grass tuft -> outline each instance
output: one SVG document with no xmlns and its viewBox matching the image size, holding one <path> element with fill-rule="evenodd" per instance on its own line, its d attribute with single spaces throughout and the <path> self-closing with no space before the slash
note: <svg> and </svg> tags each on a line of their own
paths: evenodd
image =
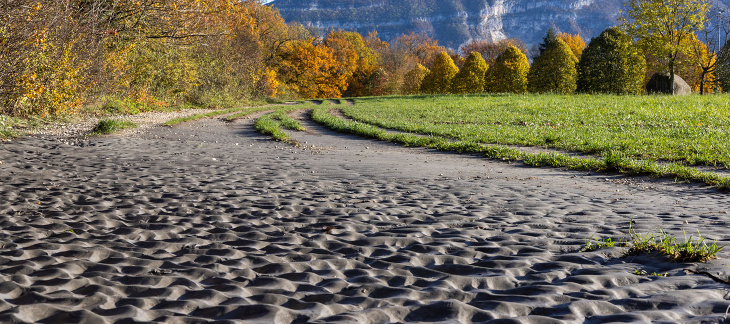
<svg viewBox="0 0 730 324">
<path fill-rule="evenodd" d="M 110 134 L 123 129 L 134 128 L 138 126 L 130 121 L 117 120 L 107 119 L 100 120 L 92 131 L 92 134 L 99 135 Z"/>
<path fill-rule="evenodd" d="M 605 248 L 610 248 L 615 246 L 616 242 L 613 241 L 612 238 L 609 238 L 594 240 L 592 236 L 584 239 L 585 245 L 582 251 L 585 252 L 589 252 L 594 251 L 598 249 Z"/>
<path fill-rule="evenodd" d="M 631 237 L 631 246 L 625 251 L 625 255 L 637 255 L 657 252 L 667 256 L 673 261 L 678 262 L 705 262 L 709 260 L 717 258 L 717 254 L 724 246 L 719 246 L 716 240 L 709 245 L 698 231 L 698 239 L 693 239 L 692 236 L 687 237 L 686 232 L 683 243 L 668 233 L 660 229 L 658 233 L 652 233 L 640 234 L 633 231 L 632 221 L 629 228 L 629 233 Z"/>
</svg>

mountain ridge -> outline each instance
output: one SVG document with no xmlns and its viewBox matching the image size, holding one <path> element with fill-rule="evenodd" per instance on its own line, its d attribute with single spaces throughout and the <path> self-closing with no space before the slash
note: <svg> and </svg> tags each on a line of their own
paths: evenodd
<svg viewBox="0 0 730 324">
<path fill-rule="evenodd" d="M 473 39 L 495 42 L 507 38 L 518 38 L 530 46 L 540 43 L 547 30 L 552 27 L 561 32 L 580 35 L 586 42 L 608 27 L 617 25 L 622 5 L 620 1 L 603 0 L 387 0 L 276 0 L 268 4 L 276 7 L 287 22 L 299 22 L 306 26 L 312 26 L 323 29 L 333 28 L 357 31 L 364 35 L 376 30 L 382 39 L 387 40 L 409 32 L 423 33 L 438 40 L 441 45 L 455 49 Z M 717 1 L 717 8 L 727 9 L 729 0 Z"/>
</svg>

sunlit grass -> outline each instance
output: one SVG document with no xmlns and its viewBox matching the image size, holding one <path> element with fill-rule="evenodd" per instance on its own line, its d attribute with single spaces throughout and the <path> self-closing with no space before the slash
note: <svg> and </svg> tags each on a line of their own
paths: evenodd
<svg viewBox="0 0 730 324">
<path fill-rule="evenodd" d="M 391 129 L 446 137 L 462 141 L 510 145 L 538 146 L 601 156 L 613 153 L 631 159 L 677 162 L 725 167 L 730 166 L 730 103 L 729 95 L 657 96 L 567 95 L 477 95 L 473 96 L 432 96 L 389 98 L 373 98 L 358 101 L 357 106 L 341 107 L 344 114 L 358 121 Z"/>
<path fill-rule="evenodd" d="M 479 153 L 488 158 L 510 161 L 521 161 L 527 165 L 539 167 L 547 166 L 552 167 L 562 167 L 574 170 L 580 170 L 610 172 L 619 172 L 631 175 L 648 175 L 656 177 L 666 177 L 678 180 L 699 182 L 708 184 L 722 190 L 730 190 L 730 178 L 714 173 L 700 171 L 684 165 L 675 163 L 658 163 L 652 160 L 636 160 L 629 157 L 622 151 L 608 151 L 599 156 L 580 157 L 558 152 L 552 152 L 530 153 L 514 147 L 496 144 L 491 144 L 467 139 L 463 140 L 453 136 L 445 136 L 435 132 L 428 133 L 424 132 L 417 134 L 407 132 L 403 133 L 394 133 L 372 124 L 335 117 L 329 113 L 330 107 L 318 107 L 313 110 L 312 115 L 313 120 L 326 126 L 336 131 L 358 135 L 409 146 L 417 146 L 461 153 Z M 408 131 L 405 127 L 400 130 Z M 377 124 L 388 124 L 385 122 Z"/>
<path fill-rule="evenodd" d="M 280 141 L 290 141 L 291 143 L 290 136 L 282 130 L 284 129 L 303 131 L 307 129 L 298 121 L 290 117 L 287 113 L 292 110 L 301 109 L 299 108 L 290 108 L 288 109 L 280 109 L 262 116 L 257 119 L 255 125 L 256 130 L 265 135 L 271 136 L 274 139 Z"/>
<path fill-rule="evenodd" d="M 138 126 L 134 122 L 122 120 L 103 119 L 100 120 L 92 131 L 92 134 L 98 135 L 111 134 L 117 131 L 130 128 L 134 128 Z"/>
</svg>

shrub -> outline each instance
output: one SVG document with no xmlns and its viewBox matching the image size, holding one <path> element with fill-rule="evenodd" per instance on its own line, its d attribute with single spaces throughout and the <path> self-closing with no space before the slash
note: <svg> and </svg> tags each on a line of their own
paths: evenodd
<svg viewBox="0 0 730 324">
<path fill-rule="evenodd" d="M 540 48 L 544 47 L 540 54 L 535 58 L 532 66 L 527 76 L 528 82 L 528 89 L 530 92 L 547 93 L 556 93 L 565 94 L 574 92 L 576 88 L 576 76 L 577 78 L 576 65 L 578 60 L 573 53 L 570 48 L 564 41 L 557 38 L 554 32 L 551 29 Z"/>
<path fill-rule="evenodd" d="M 484 91 L 484 77 L 488 67 L 487 63 L 486 63 L 479 52 L 471 52 L 467 58 L 461 70 L 456 74 L 451 83 L 451 93 L 480 93 Z"/>
<path fill-rule="evenodd" d="M 497 93 L 525 93 L 527 89 L 527 75 L 530 68 L 526 56 L 520 50 L 513 46 L 510 46 L 497 58 L 494 65 L 487 70 L 485 77 L 485 91 Z"/>
<path fill-rule="evenodd" d="M 433 69 L 424 78 L 421 85 L 421 92 L 433 94 L 446 93 L 450 90 L 451 82 L 454 77 L 459 71 L 452 59 L 446 52 L 443 52 L 437 56 L 434 62 Z"/>
<path fill-rule="evenodd" d="M 646 63 L 639 51 L 632 42 L 629 36 L 616 27 L 605 29 L 597 38 L 592 39 L 588 46 L 583 52 L 577 68 L 577 92 L 594 93 L 635 94 L 641 93 L 646 67 Z"/>
</svg>

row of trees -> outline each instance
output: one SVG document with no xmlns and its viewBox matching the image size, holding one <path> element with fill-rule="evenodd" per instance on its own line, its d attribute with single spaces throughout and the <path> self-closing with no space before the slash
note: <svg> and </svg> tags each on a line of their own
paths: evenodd
<svg viewBox="0 0 730 324">
<path fill-rule="evenodd" d="M 636 22 L 651 20 L 640 15 L 656 8 L 642 7 L 647 0 L 630 0 L 627 21 L 623 30 L 609 29 L 587 46 L 578 35 L 549 33 L 540 48 L 533 51 L 534 60 L 530 68 L 525 54 L 529 50 L 519 40 L 510 39 L 493 44 L 476 40 L 462 46 L 460 53 L 448 50 L 426 35 L 407 34 L 386 42 L 373 33 L 365 36 L 352 32 L 335 30 L 319 36 L 301 25 L 285 23 L 276 10 L 255 0 L 232 1 L 224 0 L 16 0 L 0 2 L 0 95 L 0 114 L 24 116 L 66 114 L 91 106 L 122 110 L 136 110 L 183 104 L 206 106 L 221 106 L 252 98 L 304 98 L 425 93 L 513 92 L 551 92 L 566 93 L 574 91 L 629 93 L 638 93 L 645 77 L 638 72 L 646 70 L 679 73 L 695 88 L 710 88 L 703 81 L 711 80 L 716 66 L 719 76 L 730 75 L 730 45 L 717 61 L 714 52 L 697 39 L 694 32 L 703 24 L 707 5 L 664 13 L 673 17 L 679 12 L 693 12 L 684 19 L 691 26 L 665 35 Z M 650 50 L 666 42 L 677 45 L 657 51 Z M 704 4 L 704 0 L 683 0 L 676 3 L 694 2 Z"/>
<path fill-rule="evenodd" d="M 565 94 L 574 92 L 634 94 L 641 93 L 646 67 L 646 61 L 628 36 L 616 27 L 608 29 L 592 41 L 584 51 L 584 45 L 571 47 L 565 40 L 576 39 L 571 35 L 558 35 L 551 29 L 539 47 L 539 51 L 531 67 L 525 54 L 515 46 L 509 46 L 496 58 L 490 67 L 478 52 L 471 52 L 462 68 L 458 68 L 450 56 L 445 51 L 437 57 L 431 70 L 418 66 L 413 71 L 425 71 L 412 76 L 422 75 L 420 91 L 427 93 L 480 93 L 484 92 L 501 93 L 507 92 L 516 93 L 534 92 L 539 93 L 558 93 Z"/>
<path fill-rule="evenodd" d="M 445 49 L 428 37 L 412 34 L 401 36 L 389 43 L 379 39 L 375 32 L 365 37 L 355 32 L 331 31 L 322 38 L 301 25 L 285 23 L 276 9 L 254 0 L 231 1 L 225 0 L 13 0 L 0 3 L 0 114 L 22 116 L 67 114 L 88 107 L 135 111 L 173 105 L 223 106 L 254 98 L 300 98 L 357 96 L 410 93 L 417 89 L 404 75 L 418 64 L 430 67 L 435 56 Z"/>
</svg>

